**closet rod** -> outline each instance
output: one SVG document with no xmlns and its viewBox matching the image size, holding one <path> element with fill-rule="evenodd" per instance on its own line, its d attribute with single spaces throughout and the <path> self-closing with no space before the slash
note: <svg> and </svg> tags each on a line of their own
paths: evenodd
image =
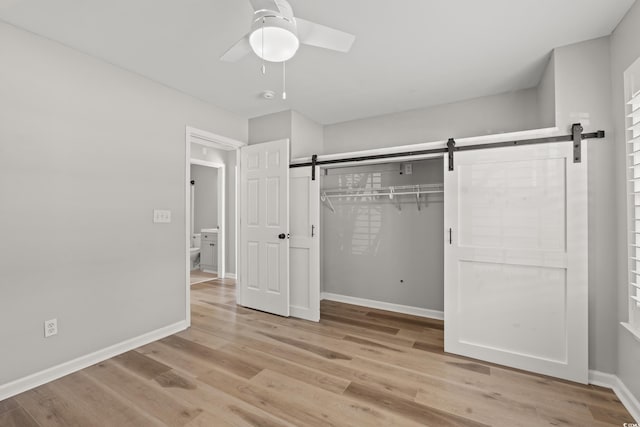
<svg viewBox="0 0 640 427">
<path fill-rule="evenodd" d="M 316 156 L 312 162 L 290 164 L 289 168 L 305 167 L 312 166 L 315 173 L 315 166 L 382 159 L 413 156 L 444 153 L 448 153 L 451 159 L 453 152 L 514 146 L 538 144 L 573 141 L 577 153 L 575 157 L 575 161 L 580 162 L 580 157 L 579 153 L 580 147 L 580 140 L 591 139 L 599 139 L 605 137 L 605 131 L 601 130 L 589 133 L 581 133 L 582 127 L 579 123 L 572 125 L 572 135 L 566 135 L 518 140 L 456 147 L 454 139 L 449 139 L 448 147 L 444 148 L 421 150 L 393 153 L 334 159 L 328 160 L 317 160 Z M 452 170 L 453 161 L 449 169 Z"/>
<path fill-rule="evenodd" d="M 324 197 L 329 198 L 334 198 L 357 197 L 375 197 L 373 196 L 386 197 L 404 195 L 434 194 L 439 193 L 443 193 L 443 190 L 415 190 L 417 191 L 393 192 L 394 193 L 381 192 L 373 193 L 375 192 L 365 193 L 339 194 L 325 194 Z"/>
</svg>

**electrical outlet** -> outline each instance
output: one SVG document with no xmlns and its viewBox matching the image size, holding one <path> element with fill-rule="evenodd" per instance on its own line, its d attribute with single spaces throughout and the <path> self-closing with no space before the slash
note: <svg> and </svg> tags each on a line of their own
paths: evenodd
<svg viewBox="0 0 640 427">
<path fill-rule="evenodd" d="M 58 332 L 57 319 L 52 319 L 44 322 L 44 328 L 45 338 L 50 337 L 57 334 Z"/>
<path fill-rule="evenodd" d="M 404 174 L 407 175 L 411 175 L 412 173 L 412 164 L 410 163 L 405 163 L 404 166 Z"/>
</svg>

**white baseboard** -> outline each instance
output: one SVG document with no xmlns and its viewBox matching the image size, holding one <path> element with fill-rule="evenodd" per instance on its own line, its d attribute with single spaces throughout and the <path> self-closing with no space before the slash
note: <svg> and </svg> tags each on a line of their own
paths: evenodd
<svg viewBox="0 0 640 427">
<path fill-rule="evenodd" d="M 186 329 L 189 324 L 184 320 L 124 341 L 97 351 L 58 365 L 10 382 L 5 384 L 0 385 L 0 401 L 34 388 L 113 357 L 158 340 Z"/>
<path fill-rule="evenodd" d="M 233 273 L 226 273 L 225 276 L 225 278 L 233 279 L 237 279 L 237 274 Z"/>
<path fill-rule="evenodd" d="M 409 306 L 373 300 L 349 296 L 331 293 L 323 292 L 321 294 L 321 300 L 325 299 L 327 300 L 362 306 L 372 308 L 396 312 L 400 313 L 441 320 L 445 319 L 443 311 L 431 310 L 418 307 Z"/>
<path fill-rule="evenodd" d="M 217 270 L 210 270 L 205 268 L 201 268 L 200 271 L 203 272 L 211 274 L 216 274 L 217 276 L 218 272 Z"/>
<path fill-rule="evenodd" d="M 597 371 L 589 370 L 589 383 L 595 385 L 612 389 L 618 398 L 626 408 L 634 419 L 636 423 L 640 423 L 640 401 L 635 397 L 621 380 L 616 375 L 604 373 Z"/>
</svg>

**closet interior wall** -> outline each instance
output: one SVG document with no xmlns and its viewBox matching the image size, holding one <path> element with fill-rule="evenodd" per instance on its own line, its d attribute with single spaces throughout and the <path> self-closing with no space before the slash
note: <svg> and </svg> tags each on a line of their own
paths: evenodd
<svg viewBox="0 0 640 427">
<path fill-rule="evenodd" d="M 392 200 L 387 196 L 328 197 L 328 201 L 321 202 L 321 280 L 323 292 L 439 311 L 443 310 L 444 276 L 444 209 L 442 191 L 420 195 L 418 204 L 414 194 L 395 196 Z M 391 163 L 322 169 L 321 178 L 321 193 L 334 194 L 352 193 L 354 189 L 367 193 L 382 188 L 431 184 L 441 186 L 443 182 L 443 158 L 437 158 L 401 163 Z M 411 164 L 411 174 L 405 173 L 404 164 Z"/>
</svg>

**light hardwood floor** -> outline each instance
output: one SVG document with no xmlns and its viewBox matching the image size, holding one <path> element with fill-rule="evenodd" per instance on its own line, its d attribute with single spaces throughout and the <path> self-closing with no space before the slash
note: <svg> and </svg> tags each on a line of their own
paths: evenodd
<svg viewBox="0 0 640 427">
<path fill-rule="evenodd" d="M 190 283 L 191 285 L 208 281 L 217 278 L 217 274 L 203 272 L 199 270 L 192 270 L 190 273 Z"/>
<path fill-rule="evenodd" d="M 186 331 L 140 348 L 4 401 L 0 402 L 0 426 L 210 426 L 484 426 L 531 426 L 548 425 L 571 426 L 619 426 L 633 420 L 610 390 L 566 382 L 443 353 L 443 322 L 326 301 L 322 303 L 322 320 L 319 324 L 274 316 L 236 306 L 234 282 L 217 280 L 192 286 L 192 327 Z"/>
</svg>

